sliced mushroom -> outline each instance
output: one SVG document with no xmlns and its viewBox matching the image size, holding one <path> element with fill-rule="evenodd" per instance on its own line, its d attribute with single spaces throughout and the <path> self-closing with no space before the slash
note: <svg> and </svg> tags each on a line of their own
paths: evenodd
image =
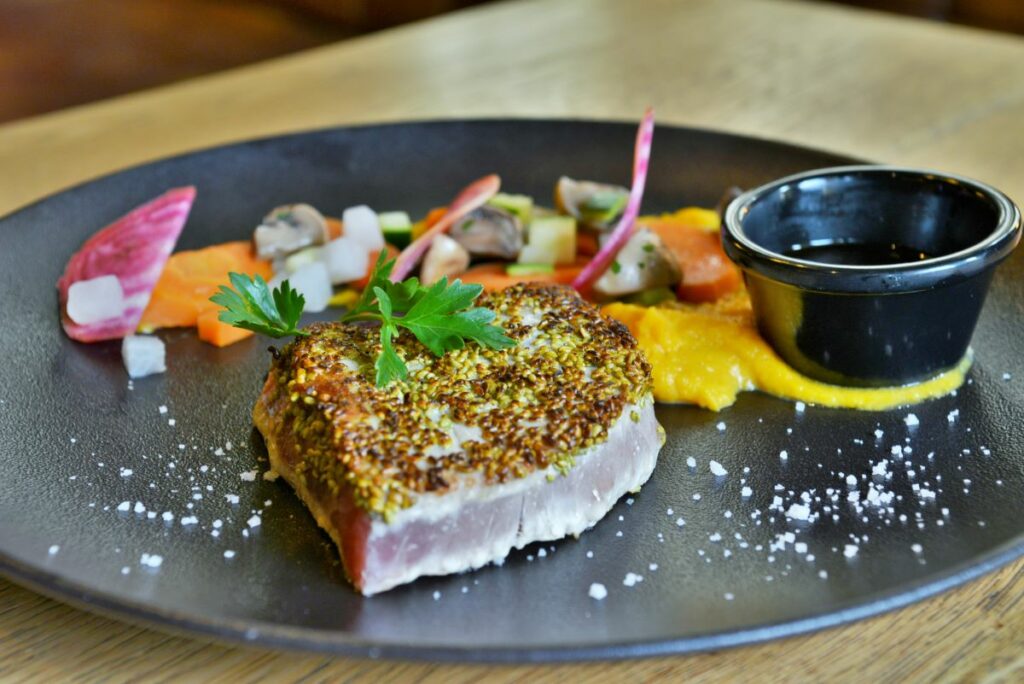
<svg viewBox="0 0 1024 684">
<path fill-rule="evenodd" d="M 326 220 L 320 212 L 308 204 L 282 205 L 271 211 L 255 230 L 253 239 L 258 257 L 264 259 L 274 259 L 282 257 L 305 247 L 324 244 L 327 240 L 328 234 Z"/>
<path fill-rule="evenodd" d="M 472 255 L 492 257 L 508 260 L 512 260 L 516 258 L 523 246 L 523 226 L 521 220 L 511 212 L 493 206 L 485 205 L 473 211 L 449 229 L 449 235 Z"/>
<path fill-rule="evenodd" d="M 673 286 L 681 280 L 681 272 L 677 261 L 673 254 L 666 248 L 658 235 L 649 229 L 640 227 L 629 239 L 617 255 L 611 266 L 594 284 L 594 292 L 604 296 L 618 296 L 635 293 L 658 287 Z"/>
<path fill-rule="evenodd" d="M 598 231 L 605 231 L 614 227 L 625 207 L 629 194 L 628 189 L 619 186 L 588 181 L 578 181 L 563 175 L 557 183 L 555 191 L 555 203 L 559 210 L 576 218 L 583 227 Z"/>
<path fill-rule="evenodd" d="M 430 284 L 446 276 L 450 278 L 466 271 L 469 267 L 470 257 L 469 253 L 463 246 L 447 235 L 439 234 L 433 240 L 429 249 L 424 257 L 420 273 L 420 279 L 425 284 Z"/>
</svg>

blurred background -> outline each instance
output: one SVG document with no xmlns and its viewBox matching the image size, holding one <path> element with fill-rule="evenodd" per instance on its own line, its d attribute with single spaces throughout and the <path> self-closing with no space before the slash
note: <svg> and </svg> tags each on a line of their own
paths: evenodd
<svg viewBox="0 0 1024 684">
<path fill-rule="evenodd" d="M 493 0 L 0 0 L 0 122 L 52 111 L 291 53 Z M 1024 33 L 1024 0 L 802 0 L 808 2 L 832 2 L 1003 31 Z"/>
</svg>

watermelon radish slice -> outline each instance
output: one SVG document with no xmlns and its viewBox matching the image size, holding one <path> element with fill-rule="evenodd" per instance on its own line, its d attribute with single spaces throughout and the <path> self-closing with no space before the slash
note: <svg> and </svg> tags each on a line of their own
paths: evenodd
<svg viewBox="0 0 1024 684">
<path fill-rule="evenodd" d="M 499 192 L 501 180 L 499 176 L 492 174 L 475 181 L 461 191 L 448 207 L 446 213 L 432 226 L 403 250 L 397 258 L 390 277 L 392 282 L 401 282 L 410 273 L 431 245 L 436 236 L 445 232 L 460 219 L 482 206 Z"/>
<path fill-rule="evenodd" d="M 68 261 L 64 273 L 57 283 L 60 301 L 63 328 L 69 337 L 83 343 L 122 338 L 135 332 L 153 290 L 184 226 L 196 194 L 195 188 L 190 186 L 171 190 L 148 203 L 139 207 L 93 235 Z M 67 314 L 68 293 L 72 284 L 111 275 L 118 277 L 123 292 L 124 304 L 120 313 L 110 318 L 86 324 L 75 323 Z"/>
<path fill-rule="evenodd" d="M 650 159 L 654 128 L 654 109 L 648 106 L 639 125 L 635 145 L 632 185 L 624 212 L 619 222 L 604 245 L 584 268 L 572 283 L 573 287 L 582 293 L 588 291 L 593 283 L 606 271 L 613 261 L 616 255 L 628 241 L 635 229 L 635 225 L 644 192 Z"/>
</svg>

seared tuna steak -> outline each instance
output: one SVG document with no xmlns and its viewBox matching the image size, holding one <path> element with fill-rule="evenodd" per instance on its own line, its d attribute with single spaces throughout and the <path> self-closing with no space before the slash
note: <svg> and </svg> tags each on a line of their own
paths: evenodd
<svg viewBox="0 0 1024 684">
<path fill-rule="evenodd" d="M 406 332 L 396 343 L 410 370 L 409 380 L 376 388 L 373 363 L 380 350 L 378 330 L 357 325 L 315 324 L 310 336 L 293 341 L 276 357 L 254 412 L 254 422 L 265 438 L 273 468 L 291 484 L 338 546 L 347 576 L 359 591 L 369 596 L 423 576 L 455 573 L 502 560 L 512 548 L 580 533 L 600 520 L 625 492 L 637 490 L 652 473 L 664 435 L 654 416 L 650 367 L 627 329 L 566 288 L 518 286 L 482 297 L 477 304 L 495 310 L 498 324 L 519 344 L 508 350 L 491 350 L 472 344 L 437 358 Z"/>
</svg>

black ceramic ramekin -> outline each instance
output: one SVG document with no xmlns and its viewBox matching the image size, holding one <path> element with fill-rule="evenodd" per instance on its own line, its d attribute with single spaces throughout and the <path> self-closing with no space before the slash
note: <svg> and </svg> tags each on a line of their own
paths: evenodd
<svg viewBox="0 0 1024 684">
<path fill-rule="evenodd" d="M 965 355 L 995 268 L 1015 248 L 1021 236 L 1021 212 L 1004 194 L 980 182 L 937 172 L 880 166 L 850 166 L 819 170 L 787 177 L 742 194 L 726 209 L 722 231 L 725 251 L 743 270 L 760 332 L 785 361 L 804 374 L 829 383 L 852 386 L 893 386 L 920 381 L 957 365 Z"/>
</svg>

